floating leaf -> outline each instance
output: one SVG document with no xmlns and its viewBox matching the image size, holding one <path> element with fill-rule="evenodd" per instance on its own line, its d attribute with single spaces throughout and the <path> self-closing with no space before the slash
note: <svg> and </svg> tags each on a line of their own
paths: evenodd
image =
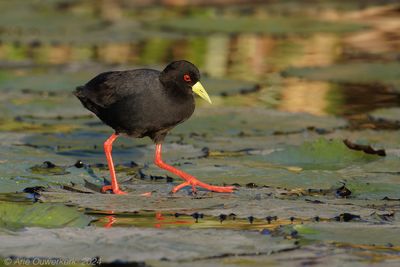
<svg viewBox="0 0 400 267">
<path fill-rule="evenodd" d="M 364 84 L 379 83 L 389 85 L 395 85 L 399 91 L 400 89 L 400 63 L 391 62 L 385 63 L 372 63 L 365 62 L 361 63 L 346 63 L 333 65 L 325 67 L 289 68 L 282 73 L 286 76 L 295 76 L 312 80 L 328 81 L 346 83 L 360 83 Z"/>
<path fill-rule="evenodd" d="M 301 237 L 305 239 L 322 241 L 326 242 L 345 243 L 355 245 L 385 246 L 389 248 L 392 246 L 400 246 L 400 236 L 398 233 L 400 230 L 399 226 L 385 225 L 377 225 L 354 223 L 349 224 L 337 223 L 331 223 L 329 224 L 297 225 L 294 227 L 299 233 Z"/>
<path fill-rule="evenodd" d="M 318 32 L 332 32 L 339 33 L 355 31 L 365 29 L 366 26 L 354 23 L 338 22 L 332 22 L 313 19 L 305 17 L 284 17 L 272 16 L 265 19 L 258 19 L 246 17 L 227 18 L 215 17 L 203 17 L 181 18 L 171 18 L 167 20 L 162 19 L 154 22 L 149 22 L 147 25 L 158 28 L 188 33 L 216 33 L 261 33 L 275 35 L 302 34 L 310 34 Z"/>
<path fill-rule="evenodd" d="M 340 140 L 336 140 L 330 141 L 322 138 L 312 142 L 306 142 L 298 147 L 288 147 L 281 151 L 277 151 L 265 156 L 266 161 L 282 164 L 300 166 L 306 169 L 322 169 L 329 170 L 338 169 L 355 164 L 366 163 L 378 159 L 378 157 L 373 155 L 368 155 L 362 152 L 351 150 Z"/>
<path fill-rule="evenodd" d="M 20 257 L 39 257 L 63 258 L 67 256 L 72 259 L 82 259 L 100 257 L 102 262 L 137 262 L 155 260 L 172 261 L 193 261 L 204 258 L 214 258 L 229 255 L 246 254 L 268 254 L 294 248 L 293 241 L 283 239 L 279 237 L 266 236 L 254 231 L 244 231 L 239 234 L 233 230 L 215 229 L 197 230 L 179 229 L 175 230 L 127 228 L 118 227 L 110 229 L 91 227 L 83 229 L 64 228 L 60 229 L 45 229 L 31 228 L 21 233 L 16 233 L 12 235 L 1 235 L 2 241 L 0 245 L 0 255 L 4 257 L 12 255 Z M 40 246 L 38 246 L 38 240 L 40 240 Z M 62 249 L 59 248 L 62 243 Z"/>
<path fill-rule="evenodd" d="M 13 229 L 18 228 L 32 226 L 36 226 L 49 228 L 56 227 L 82 227 L 86 226 L 90 223 L 91 219 L 87 216 L 79 212 L 73 207 L 69 207 L 59 204 L 48 204 L 44 203 L 26 204 L 22 204 L 6 202 L 0 202 L 0 227 L 4 227 Z"/>
</svg>

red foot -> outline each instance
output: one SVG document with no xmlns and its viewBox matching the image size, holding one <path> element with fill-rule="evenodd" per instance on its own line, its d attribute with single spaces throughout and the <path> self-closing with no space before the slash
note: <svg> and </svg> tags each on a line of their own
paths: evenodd
<svg viewBox="0 0 400 267">
<path fill-rule="evenodd" d="M 103 186 L 101 190 L 104 193 L 109 190 L 112 190 L 113 194 L 124 195 L 128 193 L 126 192 L 125 192 L 119 189 L 120 188 L 114 189 L 113 190 L 112 185 L 106 185 L 108 186 Z"/>
<path fill-rule="evenodd" d="M 177 186 L 172 189 L 172 193 L 175 193 L 181 189 L 187 186 L 192 186 L 193 192 L 196 192 L 196 187 L 201 187 L 208 190 L 215 192 L 230 193 L 236 188 L 233 186 L 229 186 L 225 187 L 221 186 L 213 186 L 202 182 L 193 176 L 163 162 L 161 155 L 162 145 L 161 143 L 156 144 L 155 157 L 154 161 L 157 166 L 177 175 L 186 181 L 185 182 Z"/>
<path fill-rule="evenodd" d="M 177 186 L 172 189 L 172 193 L 176 193 L 177 192 L 183 188 L 187 186 L 192 186 L 192 191 L 194 192 L 198 191 L 196 189 L 196 187 L 200 187 L 214 192 L 226 193 L 230 193 L 234 191 L 236 188 L 233 186 L 225 186 L 227 187 L 221 186 L 213 186 L 202 182 L 196 179 L 192 179 L 192 180 L 185 182 Z"/>
</svg>

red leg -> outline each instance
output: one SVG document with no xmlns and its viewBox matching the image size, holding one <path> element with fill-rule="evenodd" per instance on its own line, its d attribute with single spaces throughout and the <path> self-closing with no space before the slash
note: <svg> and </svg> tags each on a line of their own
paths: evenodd
<svg viewBox="0 0 400 267">
<path fill-rule="evenodd" d="M 114 194 L 127 194 L 127 193 L 119 189 L 119 186 L 117 181 L 113 162 L 111 153 L 112 151 L 112 145 L 118 136 L 118 134 L 113 134 L 105 141 L 104 145 L 104 149 L 106 156 L 111 177 L 111 185 L 103 186 L 102 191 L 102 192 L 106 192 L 108 190 L 112 190 Z"/>
<path fill-rule="evenodd" d="M 186 186 L 192 186 L 194 192 L 196 191 L 195 186 L 201 187 L 215 192 L 232 192 L 236 188 L 233 186 L 229 186 L 225 187 L 221 186 L 214 186 L 204 183 L 200 181 L 195 177 L 176 168 L 163 162 L 161 155 L 162 145 L 162 144 L 158 143 L 160 144 L 156 144 L 155 159 L 155 161 L 154 161 L 157 166 L 177 175 L 183 179 L 185 180 L 185 182 L 173 188 L 172 192 L 174 193 Z"/>
</svg>

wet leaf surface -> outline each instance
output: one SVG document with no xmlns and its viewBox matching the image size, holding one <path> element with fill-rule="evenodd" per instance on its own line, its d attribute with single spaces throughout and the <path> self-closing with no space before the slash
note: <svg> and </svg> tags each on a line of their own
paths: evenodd
<svg viewBox="0 0 400 267">
<path fill-rule="evenodd" d="M 9 255 L 28 257 L 55 257 L 64 258 L 66 254 L 69 258 L 79 259 L 98 256 L 105 262 L 121 261 L 126 262 L 132 261 L 163 260 L 172 261 L 183 260 L 197 260 L 222 256 L 229 254 L 267 254 L 295 247 L 294 242 L 259 234 L 261 233 L 246 231 L 237 236 L 233 230 L 217 230 L 213 229 L 203 230 L 189 230 L 185 229 L 169 230 L 127 228 L 119 228 L 109 229 L 90 227 L 82 229 L 70 228 L 57 229 L 56 231 L 37 228 L 29 228 L 22 233 L 15 233 L 11 235 L 2 235 L 1 254 L 4 258 Z M 40 247 L 36 245 L 39 238 L 42 243 Z M 21 244 L 24 250 L 16 250 Z"/>
<path fill-rule="evenodd" d="M 334 65 L 326 67 L 316 68 L 295 68 L 289 69 L 284 72 L 284 75 L 291 76 L 295 76 L 312 80 L 320 80 L 347 83 L 358 83 L 365 84 L 378 83 L 387 85 L 391 85 L 394 90 L 398 92 L 400 89 L 400 68 L 398 63 L 387 63 L 383 64 L 379 63 L 352 63 L 350 64 L 346 64 Z"/>
<path fill-rule="evenodd" d="M 303 226 L 297 225 L 294 227 L 299 233 L 302 238 L 313 240 L 324 240 L 330 242 L 364 245 L 385 247 L 388 249 L 395 247 L 400 248 L 400 237 L 395 233 L 399 231 L 398 226 L 384 225 L 375 225 L 356 223 L 351 224 L 344 227 L 339 223 L 332 223 L 330 224 L 323 224 Z"/>
<path fill-rule="evenodd" d="M 200 34 L 213 33 L 236 33 L 240 32 L 261 33 L 273 35 L 304 34 L 311 34 L 317 32 L 333 32 L 338 33 L 361 30 L 365 28 L 364 25 L 348 23 L 334 23 L 326 21 L 310 20 L 312 19 L 297 17 L 288 18 L 282 17 L 274 17 L 272 16 L 266 19 L 256 19 L 243 17 L 235 18 L 202 17 L 192 18 L 187 18 L 164 20 L 154 23 L 150 23 L 150 26 L 181 32 L 202 33 Z"/>
<path fill-rule="evenodd" d="M 399 28 L 398 6 L 361 1 L 297 3 L 292 1 L 271 3 L 267 5 L 218 7 L 209 6 L 168 8 L 140 6 L 136 2 L 104 1 L 97 4 L 79 1 L 67 2 L 58 0 L 46 5 L 33 1 L 0 3 L 2 14 L 0 21 L 0 256 L 77 258 L 97 256 L 105 263 L 127 263 L 142 266 L 366 266 L 398 266 L 400 261 L 398 236 L 400 187 L 399 84 L 398 60 Z M 113 153 L 119 184 L 130 194 L 123 196 L 100 193 L 100 188 L 109 182 L 109 173 L 103 150 L 103 143 L 113 131 L 80 105 L 70 92 L 100 72 L 141 67 L 161 69 L 170 61 L 183 58 L 193 61 L 202 71 L 202 82 L 213 100 L 212 106 L 196 98 L 196 110 L 192 118 L 170 132 L 163 147 L 163 159 L 168 163 L 198 177 L 203 182 L 218 185 L 235 185 L 238 189 L 232 194 L 218 194 L 199 189 L 195 195 L 188 186 L 173 196 L 169 191 L 183 181 L 153 164 L 154 146 L 150 140 L 121 137 L 115 142 Z"/>
<path fill-rule="evenodd" d="M 10 229 L 16 229 L 26 227 L 33 227 L 33 226 L 49 228 L 64 227 L 82 227 L 86 226 L 91 222 L 91 218 L 77 211 L 76 208 L 65 206 L 61 204 L 44 204 L 40 203 L 32 204 L 25 204 L 9 203 L 2 201 L 0 203 L 0 227 Z"/>
</svg>

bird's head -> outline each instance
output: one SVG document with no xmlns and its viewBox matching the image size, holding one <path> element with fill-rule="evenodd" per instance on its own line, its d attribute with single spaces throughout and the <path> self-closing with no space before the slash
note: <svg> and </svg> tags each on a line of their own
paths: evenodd
<svg viewBox="0 0 400 267">
<path fill-rule="evenodd" d="M 160 80 L 163 85 L 167 88 L 171 88 L 171 90 L 179 90 L 175 92 L 178 94 L 187 93 L 195 93 L 208 102 L 211 103 L 211 100 L 207 92 L 204 88 L 200 82 L 200 73 L 196 66 L 190 62 L 183 60 L 179 61 L 175 61 L 171 63 L 161 72 L 160 76 Z"/>
</svg>

